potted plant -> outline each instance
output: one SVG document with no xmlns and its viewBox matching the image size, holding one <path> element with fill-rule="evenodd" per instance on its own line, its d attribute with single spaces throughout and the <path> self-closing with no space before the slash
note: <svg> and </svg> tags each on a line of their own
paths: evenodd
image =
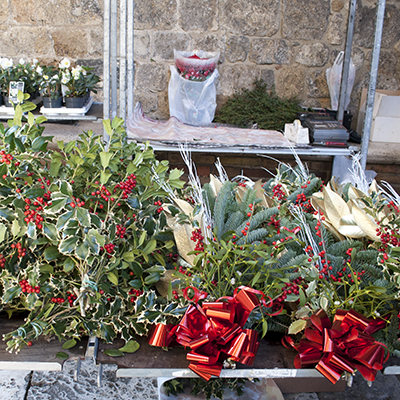
<svg viewBox="0 0 400 400">
<path fill-rule="evenodd" d="M 87 102 L 90 91 L 96 92 L 97 87 L 96 86 L 100 79 L 93 71 L 92 73 L 93 68 L 78 66 L 70 68 L 70 64 L 69 60 L 65 58 L 61 62 L 59 66 L 61 70 L 62 77 L 61 81 L 65 88 L 65 103 L 67 108 L 82 108 L 85 104 Z"/>
<path fill-rule="evenodd" d="M 62 105 L 62 97 L 60 75 L 60 71 L 56 68 L 52 66 L 45 66 L 37 71 L 40 73 L 39 78 L 39 84 L 40 92 L 43 98 L 43 104 L 45 108 L 60 108 Z"/>
<path fill-rule="evenodd" d="M 12 59 L 2 58 L 0 61 L 0 82 L 1 92 L 3 96 L 4 102 L 7 107 L 13 107 L 13 103 L 9 101 L 11 82 L 17 82 L 13 86 L 23 83 L 23 90 L 24 92 L 29 94 L 30 98 L 34 99 L 38 94 L 37 68 L 35 60 L 32 64 L 26 62 L 21 58 L 15 66 Z M 20 85 L 17 89 L 22 89 Z"/>
</svg>

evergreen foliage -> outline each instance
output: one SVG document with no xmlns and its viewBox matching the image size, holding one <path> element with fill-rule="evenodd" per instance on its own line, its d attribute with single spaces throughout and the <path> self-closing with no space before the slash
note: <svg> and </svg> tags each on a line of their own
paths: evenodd
<svg viewBox="0 0 400 400">
<path fill-rule="evenodd" d="M 215 122 L 232 124 L 241 127 L 250 127 L 256 123 L 260 129 L 279 130 L 283 130 L 285 123 L 292 123 L 296 118 L 298 113 L 302 111 L 298 103 L 298 100 L 294 98 L 286 99 L 278 97 L 274 89 L 268 92 L 266 84 L 261 80 L 257 80 L 254 84 L 254 90 L 243 89 L 232 97 L 226 103 L 217 113 L 214 119 Z"/>
</svg>

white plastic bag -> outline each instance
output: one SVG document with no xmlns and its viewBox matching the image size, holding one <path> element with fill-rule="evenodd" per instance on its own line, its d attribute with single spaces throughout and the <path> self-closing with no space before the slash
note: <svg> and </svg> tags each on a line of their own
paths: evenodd
<svg viewBox="0 0 400 400">
<path fill-rule="evenodd" d="M 216 80 L 219 75 L 217 68 L 207 80 L 201 82 L 188 80 L 180 76 L 175 66 L 170 66 L 171 74 L 168 90 L 169 106 L 170 116 L 174 116 L 181 122 L 196 126 L 207 125 L 211 123 L 214 118 L 216 107 Z"/>
<path fill-rule="evenodd" d="M 331 104 L 331 110 L 338 110 L 338 106 L 340 93 L 340 88 L 342 76 L 343 61 L 344 57 L 344 53 L 342 50 L 338 55 L 332 67 L 326 70 L 326 76 L 328 87 L 330 92 Z M 347 95 L 344 103 L 344 107 L 346 110 L 350 102 L 350 98 L 355 78 L 356 68 L 351 58 L 350 60 L 350 64 L 348 80 L 347 85 Z"/>
</svg>

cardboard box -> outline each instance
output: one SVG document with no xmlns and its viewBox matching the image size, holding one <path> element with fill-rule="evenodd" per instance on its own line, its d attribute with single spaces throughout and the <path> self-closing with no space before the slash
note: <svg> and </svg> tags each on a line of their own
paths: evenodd
<svg viewBox="0 0 400 400">
<path fill-rule="evenodd" d="M 376 90 L 370 137 L 370 142 L 400 143 L 400 91 Z M 367 89 L 363 89 L 360 104 L 361 104 L 358 116 L 357 128 L 357 132 L 361 134 L 363 130 L 367 95 Z"/>
</svg>

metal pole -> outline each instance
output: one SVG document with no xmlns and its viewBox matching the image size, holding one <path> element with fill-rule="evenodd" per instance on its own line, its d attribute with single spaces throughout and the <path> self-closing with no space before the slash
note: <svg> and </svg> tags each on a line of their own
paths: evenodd
<svg viewBox="0 0 400 400">
<path fill-rule="evenodd" d="M 103 119 L 110 119 L 110 0 L 104 0 L 103 35 L 103 94 Z M 106 142 L 108 137 L 104 130 L 103 138 Z"/>
<path fill-rule="evenodd" d="M 126 49 L 126 38 L 127 16 L 127 0 L 120 0 L 120 58 L 119 83 L 119 96 L 120 94 L 119 103 L 119 116 L 124 119 L 126 119 Z"/>
<path fill-rule="evenodd" d="M 385 9 L 385 0 L 379 0 L 377 11 L 375 35 L 371 63 L 370 80 L 367 98 L 363 133 L 361 151 L 361 158 L 360 163 L 364 171 L 366 167 L 368 152 L 369 141 L 370 137 L 374 104 L 378 71 L 382 34 Z"/>
<path fill-rule="evenodd" d="M 111 47 L 110 51 L 111 57 L 111 118 L 113 119 L 117 114 L 118 101 L 117 98 L 117 87 L 118 83 L 117 70 L 117 39 L 118 35 L 117 26 L 117 0 L 111 0 Z"/>
<path fill-rule="evenodd" d="M 349 12 L 347 32 L 347 37 L 345 47 L 344 58 L 342 72 L 342 77 L 340 95 L 338 109 L 337 118 L 338 122 L 343 123 L 344 114 L 345 108 L 345 104 L 347 96 L 348 88 L 348 81 L 350 65 L 352 45 L 354 28 L 356 8 L 357 0 L 351 0 Z"/>
<path fill-rule="evenodd" d="M 127 30 L 127 89 L 126 93 L 127 111 L 127 118 L 131 116 L 133 112 L 134 106 L 134 75 L 135 71 L 134 60 L 134 0 L 128 0 Z"/>
</svg>

